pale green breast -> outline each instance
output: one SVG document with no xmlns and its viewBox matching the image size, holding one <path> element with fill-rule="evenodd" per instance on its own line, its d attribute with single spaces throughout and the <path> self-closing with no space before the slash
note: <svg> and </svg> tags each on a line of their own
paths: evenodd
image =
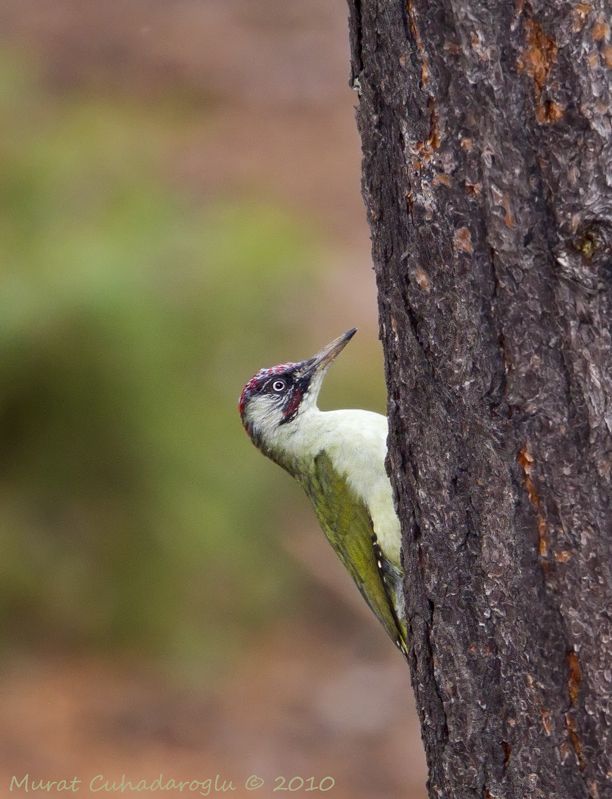
<svg viewBox="0 0 612 799">
<path fill-rule="evenodd" d="M 353 492 L 365 503 L 379 543 L 387 559 L 399 568 L 401 564 L 401 534 L 399 521 L 395 511 L 391 485 L 386 473 L 385 464 L 387 449 L 387 419 L 383 415 L 358 409 L 322 412 L 311 421 L 315 432 L 312 456 L 322 448 L 329 457 L 335 470 L 346 479 Z"/>
</svg>

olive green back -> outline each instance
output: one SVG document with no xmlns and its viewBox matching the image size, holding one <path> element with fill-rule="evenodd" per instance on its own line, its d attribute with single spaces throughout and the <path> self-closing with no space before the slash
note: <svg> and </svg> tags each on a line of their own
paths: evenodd
<svg viewBox="0 0 612 799">
<path fill-rule="evenodd" d="M 378 567 L 373 524 L 365 503 L 356 496 L 342 476 L 335 470 L 329 457 L 323 451 L 314 459 L 314 470 L 309 470 L 309 476 L 301 481 L 314 506 L 320 524 L 327 538 L 352 577 L 364 598 L 391 638 L 403 651 L 407 652 L 405 625 L 398 619 L 392 603 L 392 589 L 383 582 L 382 570 Z"/>
</svg>

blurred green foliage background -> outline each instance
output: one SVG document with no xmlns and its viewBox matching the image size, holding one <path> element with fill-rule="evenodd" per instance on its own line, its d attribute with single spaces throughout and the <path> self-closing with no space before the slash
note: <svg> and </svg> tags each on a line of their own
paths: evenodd
<svg viewBox="0 0 612 799">
<path fill-rule="evenodd" d="M 0 785 L 8 786 L 12 775 L 155 778 L 160 772 L 180 778 L 222 773 L 238 781 L 259 772 L 271 786 L 274 775 L 334 775 L 336 799 L 424 797 L 425 768 L 416 712 L 410 704 L 406 666 L 326 543 L 307 500 L 293 480 L 255 450 L 242 429 L 236 407 L 241 387 L 259 367 L 306 357 L 352 325 L 361 331 L 334 366 L 323 389 L 321 407 L 385 408 L 382 355 L 376 333 L 376 291 L 360 192 L 360 146 L 353 115 L 345 6 L 320 0 L 302 4 L 271 0 L 125 0 L 115 4 L 92 0 L 3 0 L 0 4 L 0 625 L 0 673 L 4 724 L 0 723 Z"/>
<path fill-rule="evenodd" d="M 195 202 L 163 176 L 165 139 L 177 124 L 189 124 L 185 109 L 140 107 L 135 103 L 43 94 L 34 73 L 5 60 L 1 69 L 0 125 L 4 132 L 0 158 L 0 257 L 3 289 L 0 295 L 0 406 L 2 569 L 0 608 L 10 638 L 24 643 L 119 646 L 201 658 L 214 655 L 277 607 L 281 597 L 290 602 L 298 575 L 279 546 L 270 514 L 275 475 L 250 448 L 235 409 L 240 386 L 258 366 L 267 342 L 278 342 L 278 356 L 298 350 L 293 308 L 316 282 L 313 236 L 277 208 L 245 203 Z"/>
</svg>

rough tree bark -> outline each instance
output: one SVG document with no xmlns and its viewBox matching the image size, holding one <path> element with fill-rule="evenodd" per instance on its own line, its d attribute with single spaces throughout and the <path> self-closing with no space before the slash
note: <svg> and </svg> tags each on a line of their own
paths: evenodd
<svg viewBox="0 0 612 799">
<path fill-rule="evenodd" d="M 363 191 L 371 229 L 389 396 L 389 467 L 403 528 L 412 674 L 430 773 L 429 796 L 462 799 L 608 797 L 612 672 L 610 613 L 612 609 L 607 507 L 610 472 L 610 246 L 612 238 L 612 198 L 609 190 L 610 110 L 606 69 L 612 58 L 604 0 L 495 2 L 479 0 L 349 0 L 353 85 L 360 97 L 357 114 L 363 149 Z"/>
</svg>

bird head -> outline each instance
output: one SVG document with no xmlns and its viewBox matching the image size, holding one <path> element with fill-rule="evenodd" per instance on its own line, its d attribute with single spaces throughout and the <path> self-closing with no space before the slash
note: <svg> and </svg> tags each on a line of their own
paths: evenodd
<svg viewBox="0 0 612 799">
<path fill-rule="evenodd" d="M 325 374 L 330 365 L 356 332 L 356 328 L 352 328 L 327 345 L 314 356 L 306 360 L 294 363 L 285 363 L 269 368 L 261 369 L 245 386 L 240 396 L 239 409 L 243 424 L 248 434 L 258 446 L 264 445 L 271 440 L 276 432 L 285 427 L 288 431 L 292 425 L 296 425 L 301 417 L 306 411 L 315 407 Z"/>
</svg>

